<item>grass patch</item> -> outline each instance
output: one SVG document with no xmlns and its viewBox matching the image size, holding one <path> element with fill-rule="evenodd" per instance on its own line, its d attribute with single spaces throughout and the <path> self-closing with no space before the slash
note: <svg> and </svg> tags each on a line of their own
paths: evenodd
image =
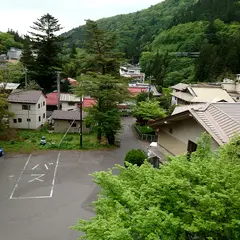
<svg viewBox="0 0 240 240">
<path fill-rule="evenodd" d="M 61 150 L 79 150 L 80 143 L 79 138 L 79 134 L 68 134 L 62 142 L 59 147 L 59 143 L 62 138 L 64 134 L 62 133 L 48 133 L 47 129 L 35 130 L 17 130 L 19 131 L 9 129 L 9 133 L 7 132 L 3 135 L 1 135 L 6 137 L 0 139 L 0 145 L 4 150 L 6 152 L 16 152 L 29 153 L 38 150 L 63 149 Z M 89 150 L 91 149 L 98 150 L 112 147 L 105 143 L 100 144 L 97 140 L 96 133 L 91 133 L 89 134 L 83 134 L 83 150 Z M 47 143 L 44 147 L 40 145 L 41 136 L 45 136 Z M 14 133 L 10 132 L 14 131 Z"/>
</svg>

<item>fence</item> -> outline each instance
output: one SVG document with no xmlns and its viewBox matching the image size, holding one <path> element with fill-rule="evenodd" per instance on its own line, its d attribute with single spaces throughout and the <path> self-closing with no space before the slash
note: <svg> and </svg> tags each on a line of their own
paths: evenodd
<svg viewBox="0 0 240 240">
<path fill-rule="evenodd" d="M 135 125 L 133 125 L 136 132 L 140 138 L 140 139 L 144 141 L 155 142 L 157 141 L 157 137 L 156 135 L 148 134 L 142 134 L 142 133 L 138 127 L 134 124 Z"/>
</svg>

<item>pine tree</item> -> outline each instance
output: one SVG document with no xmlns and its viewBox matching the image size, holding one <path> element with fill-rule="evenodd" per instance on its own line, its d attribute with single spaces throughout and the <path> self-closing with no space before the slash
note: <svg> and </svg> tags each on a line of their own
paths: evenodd
<svg viewBox="0 0 240 240">
<path fill-rule="evenodd" d="M 116 35 L 109 32 L 103 30 L 99 28 L 97 22 L 91 20 L 87 20 L 86 23 L 87 34 L 87 38 L 85 44 L 85 48 L 88 54 L 91 56 L 90 61 L 88 61 L 88 70 L 91 71 L 103 74 L 116 74 L 119 69 L 120 63 L 123 59 L 123 54 L 115 51 L 114 49 L 116 45 L 116 39 L 117 41 Z"/>
<path fill-rule="evenodd" d="M 31 47 L 31 41 L 29 36 L 25 36 L 24 42 L 23 44 L 23 48 L 20 61 L 23 63 L 24 67 L 28 69 L 28 70 L 32 69 L 35 60 L 34 59 Z"/>
<path fill-rule="evenodd" d="M 51 91 L 53 87 L 56 77 L 55 71 L 60 69 L 61 65 L 61 61 L 59 56 L 61 52 L 61 43 L 63 40 L 63 38 L 56 35 L 56 33 L 62 29 L 61 25 L 60 25 L 58 20 L 49 14 L 45 14 L 35 22 L 31 28 L 35 31 L 29 32 L 31 34 L 32 50 L 36 56 L 33 68 L 34 73 L 36 82 L 47 92 Z"/>
</svg>

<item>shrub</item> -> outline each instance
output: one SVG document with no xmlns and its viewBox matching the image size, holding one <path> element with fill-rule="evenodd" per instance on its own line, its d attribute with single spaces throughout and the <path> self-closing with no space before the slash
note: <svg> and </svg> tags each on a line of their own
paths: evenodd
<svg viewBox="0 0 240 240">
<path fill-rule="evenodd" d="M 139 149 L 133 149 L 129 151 L 128 151 L 125 157 L 125 162 L 128 162 L 132 164 L 136 164 L 137 166 L 141 166 L 144 162 L 144 161 L 147 157 L 146 153 L 143 150 Z"/>
<path fill-rule="evenodd" d="M 137 127 L 140 131 L 142 134 L 153 134 L 154 136 L 155 132 L 154 129 L 150 128 L 152 127 L 147 126 L 143 126 L 137 125 Z"/>
</svg>

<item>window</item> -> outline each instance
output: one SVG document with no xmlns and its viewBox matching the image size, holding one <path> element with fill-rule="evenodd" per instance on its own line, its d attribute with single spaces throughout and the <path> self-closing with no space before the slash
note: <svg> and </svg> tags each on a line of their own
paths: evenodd
<svg viewBox="0 0 240 240">
<path fill-rule="evenodd" d="M 22 122 L 22 118 L 18 118 L 18 122 L 21 123 Z"/>
<path fill-rule="evenodd" d="M 43 119 L 45 119 L 45 113 L 43 113 Z"/>
<path fill-rule="evenodd" d="M 189 155 L 191 155 L 191 153 L 196 151 L 197 149 L 197 144 L 189 140 L 188 143 L 188 149 L 187 150 Z"/>
<path fill-rule="evenodd" d="M 22 110 L 30 110 L 30 105 L 22 105 Z"/>
<path fill-rule="evenodd" d="M 171 128 L 169 128 L 169 133 L 172 134 L 173 133 L 173 129 Z"/>
<path fill-rule="evenodd" d="M 43 101 L 43 106 L 45 106 L 45 101 Z"/>
<path fill-rule="evenodd" d="M 38 110 L 40 108 L 40 104 L 38 104 Z"/>
<path fill-rule="evenodd" d="M 239 100 L 239 97 L 236 97 L 236 100 Z"/>
<path fill-rule="evenodd" d="M 73 122 L 72 127 L 77 127 L 77 125 L 78 124 L 74 123 Z"/>
<path fill-rule="evenodd" d="M 13 123 L 17 123 L 17 119 L 13 119 Z"/>
<path fill-rule="evenodd" d="M 41 116 L 39 116 L 39 123 L 41 120 Z"/>
<path fill-rule="evenodd" d="M 31 122 L 31 118 L 30 120 L 28 117 L 27 122 Z"/>
<path fill-rule="evenodd" d="M 70 106 L 74 106 L 76 104 L 73 102 L 69 102 L 68 105 Z"/>
</svg>

